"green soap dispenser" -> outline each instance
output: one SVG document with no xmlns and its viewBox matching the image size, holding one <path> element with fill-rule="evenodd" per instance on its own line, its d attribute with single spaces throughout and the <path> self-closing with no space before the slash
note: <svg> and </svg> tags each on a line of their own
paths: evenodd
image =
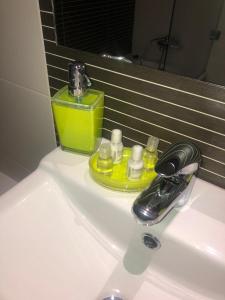
<svg viewBox="0 0 225 300">
<path fill-rule="evenodd" d="M 101 141 L 102 127 L 104 103 L 104 93 L 90 88 L 91 83 L 85 71 L 85 65 L 81 62 L 73 62 L 69 64 L 69 84 L 58 91 L 52 98 L 52 107 L 56 126 L 59 137 L 61 148 L 64 149 L 87 154 L 95 152 Z"/>
</svg>

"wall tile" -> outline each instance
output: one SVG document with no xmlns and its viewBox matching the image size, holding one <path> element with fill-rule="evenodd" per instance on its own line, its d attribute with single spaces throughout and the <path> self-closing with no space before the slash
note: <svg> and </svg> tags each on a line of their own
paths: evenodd
<svg viewBox="0 0 225 300">
<path fill-rule="evenodd" d="M 32 171 L 36 168 L 41 158 L 49 152 L 55 147 L 55 137 L 49 97 L 36 92 L 32 90 L 27 89 L 4 80 L 0 80 L 0 86 L 1 94 L 0 105 L 2 114 L 0 119 L 1 139 L 1 151 L 23 166 L 27 170 Z"/>
<path fill-rule="evenodd" d="M 1 1 L 0 8 L 1 31 L 5 32 L 4 37 L 1 43 L 1 54 L 0 58 L 1 62 L 0 77 L 20 85 L 34 90 L 46 95 L 48 95 L 48 84 L 42 36 L 38 2 L 37 1 L 23 0 L 18 1 L 12 0 L 7 0 L 7 4 L 5 1 Z"/>
</svg>

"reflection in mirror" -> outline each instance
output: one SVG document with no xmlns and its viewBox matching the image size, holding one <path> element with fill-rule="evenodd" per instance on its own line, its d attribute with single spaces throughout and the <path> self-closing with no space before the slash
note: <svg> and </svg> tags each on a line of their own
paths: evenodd
<svg viewBox="0 0 225 300">
<path fill-rule="evenodd" d="M 224 0 L 118 0 L 54 0 L 55 19 L 58 44 L 68 47 L 101 55 L 113 59 L 119 58 L 122 62 L 130 62 L 173 73 L 219 84 L 225 86 L 225 61 L 224 57 L 225 49 L 225 9 Z"/>
</svg>

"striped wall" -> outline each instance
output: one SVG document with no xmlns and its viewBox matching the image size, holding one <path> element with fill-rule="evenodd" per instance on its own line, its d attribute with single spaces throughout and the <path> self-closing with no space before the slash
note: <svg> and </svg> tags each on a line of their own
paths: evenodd
<svg viewBox="0 0 225 300">
<path fill-rule="evenodd" d="M 160 137 L 159 152 L 163 151 L 172 143 L 183 140 L 189 140 L 197 144 L 201 151 L 203 159 L 199 173 L 199 177 L 203 179 L 225 188 L 225 88 L 207 83 L 140 66 L 113 61 L 102 58 L 96 55 L 64 47 L 57 45 L 54 24 L 54 16 L 50 0 L 39 0 L 48 71 L 50 90 L 52 95 L 67 83 L 67 65 L 72 60 L 80 60 L 86 62 L 88 74 L 92 78 L 93 88 L 105 91 L 105 106 L 103 135 L 109 138 L 112 128 L 120 128 L 123 132 L 125 145 L 140 144 L 144 146 L 150 134 Z"/>
</svg>

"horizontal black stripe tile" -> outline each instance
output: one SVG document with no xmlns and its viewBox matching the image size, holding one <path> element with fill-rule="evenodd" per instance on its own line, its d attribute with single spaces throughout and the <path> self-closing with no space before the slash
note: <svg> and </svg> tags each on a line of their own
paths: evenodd
<svg viewBox="0 0 225 300">
<path fill-rule="evenodd" d="M 168 118 L 150 111 L 145 110 L 141 108 L 132 106 L 126 103 L 116 101 L 111 99 L 112 98 L 105 97 L 106 106 L 112 109 L 117 110 L 121 112 L 140 119 L 147 122 L 153 123 L 157 125 L 177 132 L 178 133 L 189 136 L 194 138 L 225 149 L 225 137 L 222 137 L 214 133 L 207 131 L 203 129 L 197 128 L 191 125 L 187 124 L 174 120 Z"/>
<path fill-rule="evenodd" d="M 169 73 L 160 71 L 145 67 L 132 64 L 123 63 L 112 60 L 102 58 L 94 54 L 88 53 L 73 49 L 64 47 L 63 46 L 51 47 L 51 45 L 46 43 L 46 51 L 57 54 L 74 59 L 77 57 L 79 59 L 99 66 L 105 68 L 118 72 L 156 83 L 162 85 L 189 92 L 198 94 L 203 97 L 208 97 L 225 103 L 225 88 L 221 86 L 217 86 L 212 84 L 192 79 L 185 77 L 179 76 Z M 205 99 L 200 97 L 198 100 L 199 101 L 203 99 L 204 102 Z M 182 91 L 177 93 L 183 95 Z M 171 89 L 167 89 L 166 88 L 167 92 Z"/>
<path fill-rule="evenodd" d="M 46 59 L 48 64 L 61 68 L 68 70 L 67 69 L 68 62 L 71 61 L 65 58 L 61 57 L 60 57 L 46 53 Z"/>
<path fill-rule="evenodd" d="M 177 134 L 176 131 L 174 132 L 169 131 L 165 128 L 160 128 L 153 124 L 144 123 L 140 119 L 139 121 L 133 118 L 131 118 L 127 115 L 122 114 L 117 111 L 112 111 L 108 109 L 105 109 L 105 115 L 108 119 L 115 120 L 115 121 L 144 132 L 150 135 L 155 135 L 162 139 L 166 140 L 172 143 L 177 142 L 175 141 L 187 139 L 195 143 L 197 143 L 201 150 L 202 154 L 207 155 L 205 156 L 211 157 L 222 162 L 225 162 L 225 152 L 212 146 L 203 143 Z M 54 88 L 59 89 L 67 84 L 56 79 L 49 77 L 50 86 Z"/>
<path fill-rule="evenodd" d="M 212 172 L 216 173 L 225 177 L 225 165 L 215 161 L 211 160 L 210 158 L 202 157 L 202 167 L 204 167 L 206 169 L 211 171 Z"/>
<path fill-rule="evenodd" d="M 177 132 L 178 133 L 182 134 L 204 141 L 208 143 L 225 149 L 225 136 L 221 136 L 215 133 L 210 132 L 204 129 L 195 127 L 190 124 L 183 123 L 179 121 L 169 118 L 151 111 L 149 111 L 139 107 L 135 107 L 129 104 L 123 102 L 119 102 L 111 98 L 105 97 L 105 102 L 107 107 L 112 108 L 110 109 L 118 110 L 123 113 L 129 114 L 130 116 L 137 117 L 137 116 L 141 119 L 145 121 L 150 122 L 163 127 L 168 128 Z M 49 75 L 63 80 L 67 80 L 67 72 L 63 71 L 63 70 L 48 66 L 48 71 Z"/>
<path fill-rule="evenodd" d="M 40 10 L 48 11 L 51 12 L 53 11 L 52 2 L 54 0 L 39 0 L 39 4 Z"/>
<path fill-rule="evenodd" d="M 113 97 L 142 107 L 151 110 L 185 121 L 205 128 L 211 130 L 213 130 L 220 133 L 225 134 L 225 121 L 193 111 L 186 110 L 183 108 L 178 106 L 174 106 L 167 103 L 162 103 L 157 100 L 135 94 L 129 91 L 121 90 L 120 88 L 114 87 L 113 88 L 109 85 L 98 81 L 94 81 L 93 87 L 97 89 L 102 90 L 108 95 Z"/>
<path fill-rule="evenodd" d="M 123 134 L 124 135 L 134 140 L 136 140 L 138 135 L 138 142 L 142 144 L 146 145 L 148 137 L 148 135 L 141 132 L 137 132 L 135 129 L 129 128 L 128 128 L 122 124 L 120 124 L 113 122 L 114 121 L 104 119 L 103 126 L 103 127 L 108 129 L 111 130 L 117 128 L 122 130 Z M 165 150 L 168 146 L 170 144 L 163 141 L 160 141 L 159 146 L 159 150 L 161 151 L 165 151 Z"/>
<path fill-rule="evenodd" d="M 199 114 L 198 112 L 186 110 L 182 107 L 171 105 L 168 103 L 159 102 L 158 100 L 135 94 L 129 91 L 123 90 L 119 88 L 110 86 L 110 85 L 100 82 L 94 81 L 93 87 L 102 90 L 107 94 L 111 96 L 152 110 L 189 122 L 220 133 L 225 133 L 225 121 L 202 114 Z M 50 64 L 67 70 L 68 60 L 62 58 L 47 54 L 46 56 L 48 64 Z M 61 75 L 61 79 L 66 77 L 62 70 Z"/>
<path fill-rule="evenodd" d="M 219 186 L 223 188 L 225 188 L 225 180 L 224 178 L 214 174 L 206 170 L 200 169 L 198 173 L 198 177 L 206 181 L 210 182 Z M 128 147 L 132 147 L 134 144 L 134 142 L 128 139 L 124 138 L 124 145 Z M 111 134 L 110 131 L 107 130 L 103 128 L 103 137 L 110 139 Z"/>
<path fill-rule="evenodd" d="M 50 87 L 50 94 L 52 98 L 54 95 L 58 90 L 59 89 L 55 89 Z"/>
<path fill-rule="evenodd" d="M 66 85 L 66 83 L 63 83 L 63 82 L 50 77 L 49 78 L 49 86 L 54 88 L 58 90 L 62 88 L 62 87 Z"/>
<path fill-rule="evenodd" d="M 130 138 L 130 139 L 135 140 L 141 144 L 145 145 L 147 141 L 148 135 L 149 134 L 143 133 L 147 131 L 145 127 L 143 132 L 140 132 L 136 130 L 131 128 L 127 128 L 124 124 L 119 124 L 113 120 L 109 120 L 105 119 L 104 118 L 103 127 L 111 131 L 112 129 L 117 128 L 121 129 L 124 135 Z M 202 166 L 203 167 L 211 171 L 219 174 L 223 176 L 225 176 L 225 165 L 207 158 L 203 157 L 203 161 Z M 169 145 L 169 143 L 162 141 L 160 141 L 159 148 L 160 151 L 165 151 Z M 128 145 L 126 138 L 123 143 L 127 146 L 131 146 L 134 145 L 134 142 L 130 142 Z M 51 89 L 51 96 L 53 96 L 57 91 L 56 89 Z M 110 134 L 108 137 L 110 138 Z"/>
<path fill-rule="evenodd" d="M 143 94 L 170 102 L 173 104 L 176 104 L 203 112 L 223 118 L 224 118 L 225 114 L 225 105 L 223 104 L 217 103 L 202 99 L 198 100 L 193 97 L 193 96 L 185 94 L 177 93 L 179 92 L 169 90 L 169 91 L 164 88 L 160 87 L 144 82 L 138 81 L 134 79 L 124 77 L 124 76 L 109 72 L 89 66 L 88 70 L 92 77 L 97 79 L 102 80 L 117 86 L 128 89 L 133 91 L 133 93 L 138 93 Z M 142 95 L 135 94 L 140 97 Z"/>
<path fill-rule="evenodd" d="M 42 26 L 43 36 L 43 38 L 49 40 L 53 41 L 57 40 L 55 38 L 55 30 L 52 28 L 50 28 Z M 56 44 L 49 42 L 50 43 L 54 45 Z"/>
<path fill-rule="evenodd" d="M 189 140 L 198 145 L 201 151 L 201 153 L 209 157 L 213 158 L 222 162 L 225 162 L 225 152 L 222 150 L 215 148 L 214 147 L 195 140 L 194 139 L 185 137 L 176 133 L 176 131 L 172 132 L 162 128 L 160 128 L 153 124 L 149 124 L 131 117 L 129 115 L 125 115 L 115 111 L 113 111 L 107 108 L 105 108 L 104 114 L 106 118 L 110 119 L 130 127 L 146 133 L 150 135 L 154 135 L 160 138 L 161 139 L 174 143 L 178 141 Z"/>
<path fill-rule="evenodd" d="M 54 27 L 54 18 L 53 14 L 45 13 L 46 12 L 41 12 L 41 17 L 42 25 L 53 27 Z"/>
<path fill-rule="evenodd" d="M 128 116 L 120 114 L 119 112 L 114 112 L 105 107 L 105 112 L 104 114 L 106 118 L 110 119 L 129 127 L 136 129 L 149 135 L 155 135 L 162 139 L 173 143 L 179 140 L 189 140 L 197 144 L 204 155 L 211 157 L 222 162 L 225 162 L 225 152 L 223 151 L 195 140 L 178 135 L 176 132 L 171 132 L 153 125 L 144 123 L 140 120 L 139 121 Z M 50 77 L 49 80 L 50 86 L 56 88 L 51 90 L 52 95 L 57 92 L 55 90 L 61 88 L 67 84 L 60 81 Z M 140 133 L 137 133 L 136 139 L 139 137 Z M 132 133 L 132 137 L 134 140 L 135 135 Z M 219 166 L 223 169 L 223 165 L 219 164 Z M 144 142 L 144 137 L 140 142 Z M 211 162 L 211 166 L 215 163 Z M 162 151 L 165 150 L 163 146 Z M 216 169 L 213 170 L 216 171 Z"/>
<path fill-rule="evenodd" d="M 47 67 L 49 76 L 52 76 L 62 80 L 68 81 L 68 72 L 57 68 L 53 67 L 49 65 Z"/>
<path fill-rule="evenodd" d="M 225 188 L 225 178 L 218 176 L 209 172 L 205 170 L 200 169 L 198 173 L 198 177 L 202 179 L 218 186 L 222 188 Z M 213 198 L 212 196 L 212 200 L 213 202 Z"/>
<path fill-rule="evenodd" d="M 107 106 L 113 109 L 118 110 L 118 106 L 120 111 L 135 116 L 138 114 L 143 120 L 151 122 L 164 127 L 169 128 L 178 132 L 195 138 L 217 146 L 225 149 L 225 136 L 221 136 L 216 133 L 210 132 L 205 129 L 209 128 L 206 125 L 208 121 L 209 125 L 212 118 L 208 117 L 209 120 L 205 119 L 205 128 L 200 128 L 178 121 L 144 109 L 139 107 L 133 106 L 123 102 L 119 101 L 106 97 L 106 100 L 108 104 Z M 67 80 L 67 71 L 48 66 L 49 75 L 63 80 Z M 184 110 L 179 111 L 174 109 L 173 116 L 179 119 L 183 120 Z M 148 109 L 152 109 L 151 102 L 148 98 L 148 106 L 144 106 Z M 218 124 L 224 131 L 225 127 L 224 121 L 221 125 L 222 121 Z M 214 120 L 214 125 L 213 129 L 216 130 L 217 126 L 216 120 Z M 158 104 L 157 110 L 161 113 L 164 113 L 160 111 L 161 105 Z M 132 94 L 130 93 L 129 102 L 132 98 Z M 140 95 L 138 101 L 143 100 Z M 122 91 L 120 96 L 124 98 L 124 97 Z M 142 103 L 137 102 L 136 104 L 141 105 Z M 113 91 L 112 87 L 108 87 Z M 197 117 L 200 119 L 201 115 Z M 103 88 L 104 92 L 107 91 Z M 193 119 L 193 123 L 195 124 Z"/>
<path fill-rule="evenodd" d="M 160 86 L 148 83 L 124 76 L 120 75 L 90 66 L 89 65 L 87 69 L 90 76 L 99 79 L 106 81 L 110 83 L 139 93 L 144 94 L 164 100 L 173 104 L 181 105 L 185 107 L 200 111 L 207 114 L 216 116 L 224 119 L 225 113 L 225 105 L 220 103 L 211 101 L 206 99 L 199 98 L 188 94 L 184 94 L 173 90 L 169 90 Z M 109 69 L 112 68 L 112 62 L 105 59 L 99 57 L 93 54 L 83 52 L 76 50 L 54 45 L 54 44 L 46 42 L 46 51 L 52 53 L 68 57 L 72 59 L 77 59 L 102 67 Z M 57 66 L 60 65 L 62 68 L 66 63 L 66 59 L 55 57 L 51 59 L 53 64 Z M 147 67 L 148 73 L 151 73 L 153 70 Z M 129 65 L 131 64 L 121 63 L 123 65 Z M 224 100 L 225 98 L 225 92 L 224 94 Z M 60 63 L 58 62 L 62 59 Z M 55 60 L 55 63 L 52 61 Z"/>
<path fill-rule="evenodd" d="M 129 140 L 125 138 L 123 140 L 125 146 L 129 146 L 130 147 L 134 145 L 135 144 L 133 140 L 134 140 L 142 144 L 146 144 L 146 135 L 139 133 L 136 136 L 132 130 L 132 129 L 127 128 L 124 126 L 119 125 L 114 123 L 107 120 L 104 120 L 104 127 L 108 127 L 106 128 L 109 130 L 103 129 L 103 136 L 106 138 L 110 139 L 110 131 L 114 128 L 120 128 L 123 132 L 123 134 L 131 139 L 132 140 Z M 204 168 L 208 168 L 211 171 L 222 175 L 225 176 L 225 172 L 224 165 L 214 162 L 209 159 L 203 157 L 203 161 L 202 165 Z M 218 185 L 224 188 L 225 186 L 224 182 L 220 177 L 213 174 L 204 170 L 200 170 L 199 175 L 199 177 L 203 179 Z M 167 143 L 161 141 L 159 149 L 162 151 L 165 151 L 167 147 Z M 55 89 L 51 89 L 51 94 L 53 95 L 56 91 Z"/>
<path fill-rule="evenodd" d="M 128 128 L 122 124 L 119 124 L 111 120 L 104 119 L 103 126 L 105 128 L 109 130 L 111 130 L 117 128 L 122 130 L 124 136 L 126 136 L 133 140 L 137 140 L 140 144 L 146 145 L 148 137 L 148 135 L 143 132 L 138 132 L 134 129 L 130 128 Z M 218 162 L 213 161 L 208 158 L 204 157 L 202 157 L 202 167 L 203 167 L 213 172 L 215 172 L 219 174 L 220 175 L 225 176 L 225 165 Z M 168 148 L 170 144 L 166 142 L 162 141 L 160 141 L 158 149 L 163 152 Z"/>
</svg>

